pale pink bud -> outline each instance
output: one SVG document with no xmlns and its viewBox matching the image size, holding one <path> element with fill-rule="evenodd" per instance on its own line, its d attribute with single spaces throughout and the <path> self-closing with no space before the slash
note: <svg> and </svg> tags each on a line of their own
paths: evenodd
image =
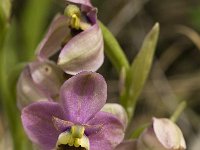
<svg viewBox="0 0 200 150">
<path fill-rule="evenodd" d="M 182 150 L 186 149 L 186 146 L 184 138 L 182 133 L 180 129 L 175 123 L 168 119 L 164 118 L 158 119 L 159 118 L 154 118 L 153 117 L 151 126 L 144 131 L 139 138 L 137 145 L 137 150 L 147 150 L 151 149 L 156 150 Z"/>
</svg>

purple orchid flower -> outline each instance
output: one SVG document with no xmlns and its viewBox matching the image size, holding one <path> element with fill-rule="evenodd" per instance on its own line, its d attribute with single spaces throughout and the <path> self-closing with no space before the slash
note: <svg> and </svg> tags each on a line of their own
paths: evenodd
<svg viewBox="0 0 200 150">
<path fill-rule="evenodd" d="M 103 39 L 101 31 L 97 21 L 97 9 L 91 5 L 90 0 L 66 0 L 69 4 L 65 10 L 65 15 L 57 15 L 51 24 L 47 33 L 45 37 L 38 47 L 37 51 L 37 55 L 40 60 L 48 59 L 56 61 L 56 62 L 65 72 L 69 74 L 74 75 L 82 71 L 96 71 L 102 64 L 104 59 L 103 48 Z"/>
<path fill-rule="evenodd" d="M 52 102 L 37 102 L 30 105 L 24 108 L 21 116 L 23 125 L 26 132 L 28 136 L 32 141 L 40 146 L 44 150 L 75 150 L 100 150 L 98 149 L 107 150 L 112 150 L 123 140 L 124 136 L 125 124 L 113 114 L 101 111 L 100 111 L 104 105 L 106 101 L 107 95 L 107 87 L 106 83 L 104 79 L 100 74 L 91 72 L 81 72 L 66 81 L 61 88 L 60 97 L 60 103 Z"/>
</svg>

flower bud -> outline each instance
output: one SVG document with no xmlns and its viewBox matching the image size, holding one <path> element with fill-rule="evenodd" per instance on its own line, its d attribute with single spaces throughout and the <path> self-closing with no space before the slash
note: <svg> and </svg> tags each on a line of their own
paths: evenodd
<svg viewBox="0 0 200 150">
<path fill-rule="evenodd" d="M 110 113 L 114 115 L 124 124 L 124 128 L 126 129 L 128 122 L 128 117 L 126 112 L 124 108 L 120 105 L 116 103 L 106 103 L 102 109 L 101 110 L 101 111 Z"/>
<path fill-rule="evenodd" d="M 186 149 L 186 146 L 184 138 L 182 133 L 180 129 L 175 123 L 168 119 L 164 118 L 159 119 L 155 118 L 153 118 L 153 122 L 152 122 L 151 126 L 144 131 L 139 138 L 137 145 L 137 150 L 147 150 L 151 149 L 156 150 L 182 150 Z"/>
<path fill-rule="evenodd" d="M 68 74 L 74 75 L 82 71 L 95 71 L 102 65 L 104 57 L 103 50 L 103 39 L 101 31 L 97 21 L 97 9 L 92 6 L 89 1 L 85 0 L 81 1 L 73 0 L 68 0 L 69 4 L 66 8 L 64 12 L 65 15 L 60 15 L 55 18 L 50 26 L 49 30 L 46 35 L 44 39 L 40 44 L 37 50 L 37 55 L 40 60 L 48 59 L 53 60 Z"/>
<path fill-rule="evenodd" d="M 21 74 L 18 81 L 17 86 L 17 97 L 19 109 L 33 102 L 38 101 L 45 100 L 49 100 L 53 99 L 54 100 L 58 99 L 60 87 L 64 81 L 64 72 L 57 67 L 54 63 L 50 62 L 40 62 L 36 61 L 27 65 Z"/>
</svg>

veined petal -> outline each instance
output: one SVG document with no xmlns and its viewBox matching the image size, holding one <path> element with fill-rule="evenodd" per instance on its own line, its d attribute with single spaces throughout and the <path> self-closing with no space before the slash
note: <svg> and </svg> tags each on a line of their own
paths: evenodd
<svg viewBox="0 0 200 150">
<path fill-rule="evenodd" d="M 100 125 L 102 126 L 100 131 L 99 132 L 88 135 L 90 143 L 91 150 L 99 150 L 99 148 L 103 149 L 104 150 L 113 150 L 117 145 L 121 143 L 124 137 L 124 127 L 120 120 L 118 119 L 113 115 L 109 113 L 103 112 L 98 112 L 93 119 L 89 120 L 87 123 L 87 124 L 92 125 Z M 86 129 L 86 135 L 88 131 Z"/>
<path fill-rule="evenodd" d="M 79 4 L 92 7 L 90 0 L 66 0 L 67 2 Z"/>
<path fill-rule="evenodd" d="M 66 112 L 67 117 L 66 115 L 67 120 L 71 121 L 75 123 L 79 123 L 83 124 L 85 123 L 97 113 L 102 108 L 106 101 L 107 95 L 107 87 L 106 83 L 104 79 L 100 74 L 91 72 L 82 72 L 67 80 L 61 88 L 60 98 L 61 98 L 63 105 L 64 108 Z"/>
<path fill-rule="evenodd" d="M 65 80 L 64 77 L 64 73 L 57 65 L 52 62 L 48 61 L 42 62 L 36 61 L 34 62 L 29 64 L 30 72 L 30 73 L 35 84 L 36 84 L 41 87 L 41 89 L 51 97 L 56 99 L 58 97 L 61 85 L 63 84 Z"/>
<path fill-rule="evenodd" d="M 53 149 L 56 145 L 57 140 L 60 133 L 54 126 L 53 122 L 52 121 L 52 117 L 56 117 L 59 118 L 64 119 L 64 115 L 63 110 L 59 104 L 52 102 L 36 102 L 38 103 L 34 103 L 24 108 L 21 116 L 23 125 L 26 132 L 28 136 L 33 142 L 37 144 L 44 150 L 48 150 Z"/>
<path fill-rule="evenodd" d="M 55 54 L 61 49 L 63 43 L 64 45 L 71 37 L 70 30 L 67 23 L 67 17 L 66 17 L 63 15 L 57 15 L 53 20 L 49 28 L 47 33 L 42 41 L 39 45 L 36 52 L 37 56 L 41 59 L 47 59 Z"/>
<path fill-rule="evenodd" d="M 38 101 L 48 101 L 49 99 L 48 95 L 36 84 L 34 82 L 31 76 L 30 72 L 30 68 L 27 66 L 26 66 L 20 76 L 17 85 L 17 104 L 19 108 L 20 109 L 21 109 L 31 103 Z"/>
<path fill-rule="evenodd" d="M 21 74 L 17 84 L 17 98 L 18 106 L 20 109 L 26 106 L 31 103 L 38 101 L 47 100 L 57 100 L 59 97 L 59 93 L 61 85 L 64 83 L 64 72 L 56 65 L 52 62 L 48 61 L 41 61 L 43 62 L 38 61 L 34 61 L 34 62 L 29 63 L 25 68 Z"/>
<path fill-rule="evenodd" d="M 128 140 L 124 141 L 118 145 L 115 149 L 116 150 L 137 150 L 137 141 L 135 140 Z"/>
<path fill-rule="evenodd" d="M 102 64 L 104 59 L 103 48 L 103 40 L 101 31 L 97 23 L 88 29 L 80 33 L 71 39 L 65 46 L 61 51 L 61 52 L 58 59 L 58 65 L 67 73 L 75 75 L 76 74 L 82 71 L 96 71 Z"/>
</svg>

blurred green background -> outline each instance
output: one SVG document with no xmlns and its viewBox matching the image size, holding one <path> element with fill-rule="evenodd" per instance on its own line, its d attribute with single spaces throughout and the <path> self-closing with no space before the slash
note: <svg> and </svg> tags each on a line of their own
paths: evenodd
<svg viewBox="0 0 200 150">
<path fill-rule="evenodd" d="M 131 62 L 139 50 L 145 35 L 151 28 L 155 22 L 159 22 L 161 30 L 153 66 L 147 82 L 136 108 L 136 113 L 131 127 L 135 129 L 144 124 L 150 121 L 152 116 L 161 117 L 169 117 L 174 111 L 180 101 L 187 100 L 187 107 L 178 120 L 178 124 L 182 130 L 186 139 L 187 145 L 189 150 L 199 150 L 200 144 L 200 51 L 200 0 L 167 0 L 163 1 L 157 0 L 92 0 L 92 2 L 98 9 L 98 17 L 111 31 L 116 37 Z M 34 54 L 37 46 L 46 31 L 48 26 L 55 14 L 63 12 L 66 2 L 63 0 L 13 0 L 11 10 L 10 17 L 7 17 L 0 9 L 0 43 L 4 42 L 0 48 L 4 50 L 4 54 L 1 50 L 1 60 L 5 58 L 3 65 L 7 68 L 1 71 L 1 75 L 6 77 L 2 84 L 9 90 L 9 93 L 1 92 L 0 107 L 0 149 L 13 150 L 10 138 L 10 132 L 18 133 L 17 128 L 9 130 L 8 122 L 12 122 L 12 120 L 7 119 L 3 110 L 9 111 L 13 116 L 19 113 L 15 107 L 15 87 L 17 75 L 9 79 L 13 72 L 20 72 L 23 64 L 35 58 Z M 119 100 L 118 78 L 117 72 L 106 57 L 105 62 L 99 71 L 106 79 L 108 83 L 108 101 L 115 102 Z M 7 98 L 12 99 L 8 107 L 2 109 L 2 105 L 6 103 L 3 99 Z M 1 0 L 0 4 L 0 8 L 5 4 L 7 0 Z M 8 33 L 5 39 L 4 33 Z"/>
</svg>

